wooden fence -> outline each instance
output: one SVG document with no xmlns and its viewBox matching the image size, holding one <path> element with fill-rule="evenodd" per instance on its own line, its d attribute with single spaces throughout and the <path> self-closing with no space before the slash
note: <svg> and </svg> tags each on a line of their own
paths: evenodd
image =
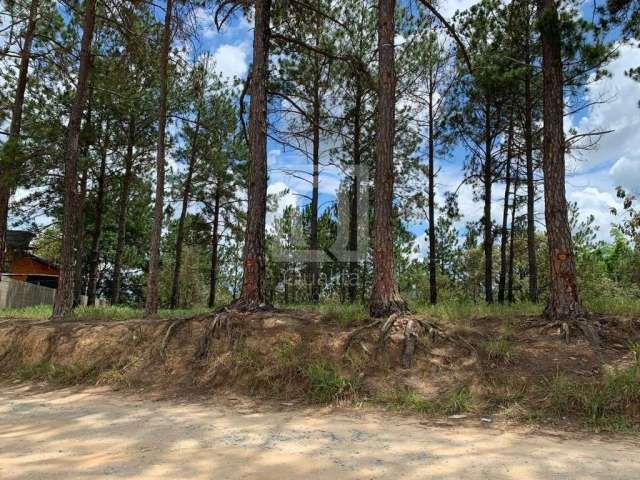
<svg viewBox="0 0 640 480">
<path fill-rule="evenodd" d="M 0 282 L 0 308 L 18 308 L 39 305 L 52 305 L 53 303 L 56 290 L 51 288 L 35 285 L 29 283 L 16 281 L 6 277 L 3 277 Z"/>
</svg>

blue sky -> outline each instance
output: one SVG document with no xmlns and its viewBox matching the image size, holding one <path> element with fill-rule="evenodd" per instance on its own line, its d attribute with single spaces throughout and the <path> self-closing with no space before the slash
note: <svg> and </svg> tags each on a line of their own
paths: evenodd
<svg viewBox="0 0 640 480">
<path fill-rule="evenodd" d="M 580 131 L 597 130 L 615 130 L 602 138 L 597 149 L 583 152 L 567 159 L 567 200 L 578 202 L 583 218 L 593 214 L 600 228 L 599 237 L 607 240 L 612 222 L 616 220 L 610 213 L 611 207 L 621 208 L 615 193 L 615 187 L 621 185 L 640 194 L 640 110 L 637 105 L 640 98 L 640 85 L 624 75 L 625 70 L 640 64 L 640 48 L 621 44 L 618 58 L 607 67 L 612 76 L 594 83 L 586 95 L 591 101 L 605 96 L 609 102 L 597 105 L 575 117 L 567 119 L 566 129 L 573 127 Z M 245 77 L 251 57 L 252 27 L 243 17 L 234 18 L 221 32 L 216 31 L 210 14 L 202 9 L 199 14 L 201 37 L 200 49 L 212 52 L 218 71 L 229 79 Z M 302 205 L 308 201 L 303 197 L 310 192 L 310 183 L 286 174 L 287 169 L 306 170 L 310 168 L 306 159 L 270 140 L 268 147 L 270 176 L 269 189 L 272 194 L 289 189 L 289 194 L 282 196 L 279 210 L 290 204 Z M 437 187 L 439 198 L 445 191 L 456 189 L 460 183 L 465 152 L 462 148 L 455 148 L 449 156 L 438 160 L 441 169 Z M 460 206 L 463 217 L 460 227 L 467 221 L 476 220 L 482 216 L 482 204 L 475 201 L 470 187 L 462 187 L 460 191 Z M 340 172 L 334 168 L 323 168 L 320 181 L 321 204 L 327 205 L 335 199 L 334 194 L 340 179 Z M 473 0 L 445 1 L 444 13 L 449 17 L 457 10 L 473 5 Z M 494 197 L 495 218 L 499 218 L 503 189 L 497 186 Z M 420 222 L 409 226 L 418 238 L 423 234 L 427 222 Z M 537 216 L 542 223 L 542 204 L 538 204 Z M 271 212 L 268 220 L 272 221 L 277 212 Z M 417 243 L 424 248 L 420 237 Z"/>
</svg>

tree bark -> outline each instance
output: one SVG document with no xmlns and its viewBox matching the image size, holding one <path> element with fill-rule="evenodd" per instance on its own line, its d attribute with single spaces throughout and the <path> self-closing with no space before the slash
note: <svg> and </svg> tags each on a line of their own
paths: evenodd
<svg viewBox="0 0 640 480">
<path fill-rule="evenodd" d="M 165 149 L 167 113 L 168 67 L 171 36 L 171 29 L 173 10 L 173 0 L 167 0 L 165 13 L 162 43 L 159 59 L 159 69 L 160 91 L 158 121 L 159 125 L 156 160 L 156 190 L 154 210 L 154 219 L 151 238 L 149 265 L 145 310 L 145 318 L 157 315 L 159 303 L 158 294 L 158 287 L 160 268 L 160 248 L 164 203 L 165 167 Z"/>
<path fill-rule="evenodd" d="M 360 77 L 356 78 L 356 85 L 354 111 L 354 131 L 352 159 L 353 165 L 353 175 L 350 196 L 351 203 L 350 208 L 348 248 L 352 256 L 355 256 L 358 249 L 358 230 L 359 214 L 358 210 L 360 190 L 360 185 L 359 170 L 361 162 L 361 145 L 362 123 L 362 104 L 363 90 Z M 359 265 L 357 259 L 353 258 L 349 263 L 348 278 L 348 294 L 350 303 L 355 303 L 357 299 L 358 277 Z"/>
<path fill-rule="evenodd" d="M 136 133 L 135 119 L 131 115 L 128 124 L 128 139 L 127 150 L 125 158 L 125 168 L 124 175 L 122 179 L 120 197 L 117 226 L 117 232 L 116 249 L 114 262 L 112 296 L 112 305 L 120 304 L 121 276 L 122 262 L 124 251 L 124 246 L 126 231 L 127 214 L 129 199 L 129 194 L 130 186 L 133 174 L 133 150 L 135 145 Z"/>
<path fill-rule="evenodd" d="M 576 318 L 585 314 L 578 293 L 576 267 L 572 243 L 565 189 L 565 168 L 563 126 L 564 111 L 563 92 L 563 68 L 561 54 L 562 34 L 555 0 L 539 0 L 540 27 L 543 51 L 543 115 L 544 127 L 543 156 L 545 213 L 550 269 L 550 295 L 545 311 L 546 316 L 555 320 Z"/>
<path fill-rule="evenodd" d="M 505 299 L 505 294 L 507 275 L 507 248 L 509 240 L 509 231 L 508 227 L 509 215 L 509 201 L 511 185 L 511 173 L 513 134 L 513 118 L 511 118 L 508 131 L 505 174 L 505 188 L 503 208 L 503 215 L 501 233 L 500 256 L 501 261 L 500 266 L 499 280 L 498 303 L 504 303 Z"/>
<path fill-rule="evenodd" d="M 513 290 L 514 286 L 515 247 L 515 228 L 517 208 L 517 193 L 519 185 L 519 158 L 516 164 L 514 179 L 513 198 L 511 213 L 510 242 L 509 251 L 508 285 L 507 288 L 507 298 L 509 303 L 514 303 L 515 299 Z"/>
<path fill-rule="evenodd" d="M 200 127 L 200 110 L 198 110 L 194 130 L 193 136 L 191 140 L 192 144 L 190 155 L 188 168 L 183 191 L 181 210 L 178 226 L 175 253 L 175 262 L 172 283 L 170 306 L 171 309 L 175 309 L 178 305 L 179 293 L 179 284 L 184 236 L 184 229 L 187 212 L 191 194 L 193 174 L 196 166 L 198 150 L 197 145 Z"/>
<path fill-rule="evenodd" d="M 214 199 L 214 209 L 212 233 L 211 244 L 211 259 L 210 282 L 210 288 L 208 302 L 208 308 L 215 308 L 218 272 L 218 248 L 219 240 L 218 235 L 221 192 L 221 184 L 219 179 L 216 184 L 216 187 Z M 286 290 L 286 281 L 285 283 L 285 292 Z"/>
<path fill-rule="evenodd" d="M 271 0 L 256 0 L 254 4 L 255 12 L 255 22 L 253 52 L 252 75 L 250 88 L 251 100 L 248 130 L 250 153 L 247 221 L 244 244 L 243 279 L 241 294 L 236 306 L 241 309 L 255 309 L 265 304 L 265 277 L 266 273 L 265 256 L 265 236 L 267 185 L 267 156 L 266 145 L 267 123 L 267 98 L 268 64 L 270 33 Z"/>
<path fill-rule="evenodd" d="M 373 317 L 381 317 L 406 310 L 407 306 L 399 293 L 395 276 L 395 269 L 392 220 L 393 210 L 395 115 L 395 88 L 396 84 L 394 60 L 395 20 L 395 0 L 379 0 L 378 7 L 379 92 L 376 147 L 376 159 L 374 212 L 373 253 L 374 268 L 372 292 L 370 303 L 370 312 Z"/>
<path fill-rule="evenodd" d="M 310 231 L 310 249 L 313 253 L 314 258 L 309 264 L 309 268 L 311 280 L 311 301 L 315 303 L 319 302 L 320 292 L 319 283 L 318 266 L 315 253 L 319 247 L 318 238 L 318 220 L 319 198 L 319 176 L 320 154 L 320 110 L 321 106 L 319 92 L 319 66 L 316 57 L 316 69 L 313 88 L 313 123 L 312 127 L 313 135 L 313 144 L 312 161 L 313 165 L 312 176 L 312 185 Z"/>
<path fill-rule="evenodd" d="M 75 248 L 76 252 L 75 267 L 74 290 L 74 306 L 80 305 L 80 298 L 82 294 L 82 275 L 84 255 L 84 241 L 85 219 L 85 211 L 88 176 L 88 166 L 85 164 L 82 169 L 80 184 L 78 203 L 78 213 L 76 225 L 76 244 Z M 83 155 L 86 160 L 86 155 Z M 88 151 L 88 146 L 86 150 Z"/>
<path fill-rule="evenodd" d="M 538 277 L 536 251 L 537 250 L 535 232 L 535 192 L 533 158 L 533 131 L 532 127 L 533 119 L 533 100 L 531 92 L 531 70 L 530 35 L 527 30 L 526 37 L 525 59 L 527 66 L 524 82 L 525 107 L 524 130 L 526 161 L 527 203 L 527 243 L 528 265 L 529 295 L 530 302 L 537 303 L 539 299 L 538 284 Z"/>
<path fill-rule="evenodd" d="M 53 321 L 73 315 L 74 274 L 75 258 L 74 252 L 76 228 L 76 193 L 78 178 L 77 172 L 78 148 L 82 116 L 87 95 L 89 74 L 91 69 L 91 49 L 95 24 L 96 0 L 88 0 L 85 4 L 78 79 L 75 98 L 70 112 L 64 168 L 64 206 L 61 262 L 58 286 L 55 297 L 52 316 Z"/>
<path fill-rule="evenodd" d="M 485 285 L 485 301 L 489 304 L 493 303 L 493 227 L 491 215 L 492 191 L 493 176 L 491 130 L 491 107 L 490 98 L 487 94 L 486 100 L 485 113 L 485 156 L 483 182 L 484 190 L 484 215 L 483 219 L 484 229 L 484 235 L 483 244 L 484 248 L 485 270 L 484 281 Z"/>
<path fill-rule="evenodd" d="M 23 46 L 21 51 L 19 72 L 15 96 L 12 108 L 12 115 L 9 130 L 9 138 L 3 149 L 5 154 L 0 159 L 0 282 L 2 278 L 1 274 L 4 268 L 6 243 L 6 235 L 8 224 L 9 203 L 12 190 L 15 186 L 15 177 L 17 170 L 16 160 L 19 146 L 22 121 L 24 100 L 28 78 L 28 72 L 33 40 L 36 28 L 39 2 L 38 0 L 32 0 L 29 12 L 29 17 L 25 33 Z"/>
<path fill-rule="evenodd" d="M 436 269 L 437 258 L 435 206 L 435 169 L 434 158 L 435 154 L 434 137 L 434 122 L 433 105 L 434 83 L 432 72 L 430 72 L 428 99 L 428 157 L 428 204 L 429 226 L 428 230 L 429 250 L 429 277 L 430 305 L 437 305 L 437 267 Z"/>
<path fill-rule="evenodd" d="M 94 307 L 96 303 L 97 278 L 99 259 L 100 254 L 99 245 L 102 229 L 102 222 L 104 205 L 106 170 L 107 157 L 108 153 L 109 122 L 107 122 L 100 154 L 101 158 L 99 172 L 97 180 L 97 186 L 95 212 L 94 216 L 95 220 L 94 229 L 92 233 L 91 246 L 91 256 L 89 268 L 87 295 L 87 304 Z"/>
</svg>

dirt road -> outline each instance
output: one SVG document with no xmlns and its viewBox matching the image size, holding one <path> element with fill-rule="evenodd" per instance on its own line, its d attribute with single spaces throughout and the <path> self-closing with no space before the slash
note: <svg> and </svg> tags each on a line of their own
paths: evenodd
<svg viewBox="0 0 640 480">
<path fill-rule="evenodd" d="M 503 432 L 496 428 L 438 427 L 424 425 L 418 420 L 379 414 L 334 413 L 305 410 L 259 411 L 242 404 L 221 407 L 211 403 L 183 403 L 176 401 L 155 401 L 145 398 L 97 390 L 31 390 L 26 386 L 0 385 L 0 479 L 95 479 L 102 478 L 181 479 L 334 480 L 369 479 L 492 479 L 543 479 L 547 480 L 622 479 L 637 480 L 640 476 L 640 458 L 638 445 L 624 439 L 598 438 L 565 438 L 558 436 Z"/>
</svg>

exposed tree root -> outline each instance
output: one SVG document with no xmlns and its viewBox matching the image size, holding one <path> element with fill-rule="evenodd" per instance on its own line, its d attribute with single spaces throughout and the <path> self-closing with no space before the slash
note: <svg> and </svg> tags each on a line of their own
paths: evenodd
<svg viewBox="0 0 640 480">
<path fill-rule="evenodd" d="M 401 356 L 401 363 L 404 368 L 410 368 L 412 364 L 416 348 L 420 342 L 420 339 L 426 337 L 429 341 L 433 343 L 439 340 L 450 339 L 455 341 L 455 338 L 445 333 L 440 327 L 433 323 L 415 316 L 399 313 L 394 313 L 385 320 L 379 319 L 356 329 L 348 336 L 344 346 L 347 351 L 351 346 L 364 332 L 375 328 L 379 328 L 379 336 L 376 350 L 380 351 L 385 348 L 388 340 L 394 332 L 402 331 L 403 341 L 403 348 Z"/>
<path fill-rule="evenodd" d="M 232 336 L 234 327 L 235 311 L 224 308 L 208 321 L 207 325 L 203 334 L 198 350 L 195 355 L 195 358 L 201 360 L 208 358 L 212 339 L 216 338 L 224 331 L 228 338 L 232 338 Z"/>
<path fill-rule="evenodd" d="M 255 301 L 248 300 L 238 299 L 229 308 L 236 311 L 246 313 L 251 313 L 265 311 L 269 311 L 273 310 L 273 306 L 267 303 L 259 303 Z"/>
<path fill-rule="evenodd" d="M 169 343 L 173 335 L 177 332 L 178 328 L 192 319 L 191 317 L 183 317 L 185 318 L 180 318 L 172 322 L 168 327 L 166 331 L 161 344 L 160 353 L 162 357 L 166 357 L 166 350 Z"/>
<path fill-rule="evenodd" d="M 593 347 L 598 347 L 602 344 L 600 336 L 601 326 L 598 322 L 586 317 L 577 317 L 547 322 L 543 321 L 534 323 L 531 327 L 540 327 L 542 332 L 547 332 L 551 330 L 557 330 L 564 338 L 566 343 L 570 343 L 571 338 L 582 335 Z"/>
<path fill-rule="evenodd" d="M 356 339 L 358 339 L 359 335 L 366 331 L 371 329 L 382 324 L 382 319 L 378 319 L 368 324 L 360 327 L 359 327 L 349 334 L 345 343 L 345 350 L 348 350 Z"/>
</svg>

